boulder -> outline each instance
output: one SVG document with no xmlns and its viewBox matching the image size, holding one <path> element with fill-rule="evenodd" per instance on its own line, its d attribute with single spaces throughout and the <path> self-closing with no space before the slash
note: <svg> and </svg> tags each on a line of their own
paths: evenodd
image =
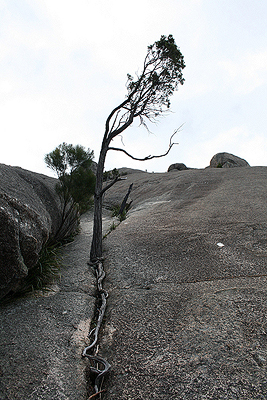
<svg viewBox="0 0 267 400">
<path fill-rule="evenodd" d="M 239 167 L 243 167 L 250 166 L 247 161 L 241 158 L 229 153 L 224 152 L 222 153 L 218 153 L 212 157 L 211 161 L 210 162 L 210 167 L 213 168 L 226 168 Z"/>
<path fill-rule="evenodd" d="M 74 214 L 70 215 L 62 230 L 62 206 L 59 198 L 55 190 L 56 179 L 19 168 L 0 164 L 0 298 L 4 296 L 11 291 L 18 290 L 27 274 L 29 270 L 37 264 L 40 252 L 43 247 L 49 240 L 53 241 L 68 236 L 77 227 L 77 223 L 73 225 L 72 222 Z"/>
<path fill-rule="evenodd" d="M 176 163 L 171 165 L 170 165 L 168 169 L 168 172 L 175 170 L 180 170 L 178 171 L 186 170 L 188 169 L 185 164 L 181 163 Z"/>
</svg>

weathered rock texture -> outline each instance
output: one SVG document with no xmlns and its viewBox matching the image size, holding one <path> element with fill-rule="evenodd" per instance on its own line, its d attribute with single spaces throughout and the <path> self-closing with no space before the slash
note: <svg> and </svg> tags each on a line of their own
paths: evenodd
<svg viewBox="0 0 267 400">
<path fill-rule="evenodd" d="M 181 163 L 177 163 L 170 165 L 168 169 L 168 172 L 175 170 L 179 170 L 179 171 L 183 170 L 187 170 L 188 169 L 185 164 Z"/>
<path fill-rule="evenodd" d="M 243 167 L 250 166 L 247 161 L 241 158 L 229 153 L 224 152 L 222 153 L 218 153 L 212 157 L 212 158 L 210 162 L 210 167 L 212 168 L 216 168 L 220 167 L 225 168 L 239 167 Z"/>
<path fill-rule="evenodd" d="M 91 236 L 92 226 L 92 214 L 86 214 L 81 217 L 80 235 L 76 236 L 74 241 L 63 246 L 61 250 L 62 262 L 61 279 L 53 289 L 40 296 L 36 294 L 7 301 L 3 300 L 0 307 L 0 400 L 80 400 L 88 398 L 85 378 L 86 362 L 81 357 L 94 313 L 95 305 L 95 278 L 93 269 L 88 268 L 87 262 L 89 258 L 88 242 Z"/>
<path fill-rule="evenodd" d="M 61 223 L 61 204 L 55 190 L 56 179 L 43 175 L 31 172 L 18 167 L 11 167 L 0 163 L 0 298 L 4 296 L 11 291 L 16 291 L 27 274 L 29 269 L 33 268 L 37 263 L 41 249 L 48 240 L 53 238 L 57 233 Z M 70 234 L 69 228 L 74 230 L 74 226 L 68 228 L 68 220 L 66 222 L 63 236 Z"/>
<path fill-rule="evenodd" d="M 112 366 L 106 386 L 105 400 L 137 400 L 141 399 L 158 400 L 220 400 L 260 400 L 267 399 L 267 230 L 267 167 L 245 168 L 210 168 L 202 170 L 188 170 L 181 173 L 149 174 L 132 174 L 127 181 L 120 181 L 107 192 L 106 201 L 112 202 L 123 196 L 129 185 L 133 183 L 131 195 L 133 202 L 127 218 L 104 241 L 106 279 L 103 286 L 109 293 L 104 332 L 99 354 L 108 360 Z"/>
<path fill-rule="evenodd" d="M 26 297 L 15 298 L 11 301 L 1 300 L 0 309 L 0 400 L 88 400 L 87 383 L 88 360 L 81 357 L 83 350 L 91 342 L 87 337 L 91 328 L 91 322 L 94 316 L 96 305 L 96 279 L 93 267 L 88 267 L 89 253 L 89 245 L 92 237 L 93 213 L 89 211 L 81 216 L 79 231 L 73 242 L 65 244 L 61 249 L 62 264 L 60 281 L 43 294 L 30 294 Z M 110 217 L 110 212 L 104 212 L 103 223 L 103 233 L 107 232 L 114 219 Z"/>
</svg>

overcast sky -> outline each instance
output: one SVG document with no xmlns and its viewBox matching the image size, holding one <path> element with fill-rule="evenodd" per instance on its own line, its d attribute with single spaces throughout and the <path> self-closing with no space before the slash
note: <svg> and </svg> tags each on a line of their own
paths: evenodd
<svg viewBox="0 0 267 400">
<path fill-rule="evenodd" d="M 169 137 L 178 126 L 185 124 L 176 139 L 179 143 L 167 157 L 142 163 L 131 160 L 121 153 L 109 152 L 106 163 L 106 170 L 125 166 L 164 173 L 172 163 L 181 162 L 190 167 L 205 168 L 214 154 L 225 151 L 246 159 L 252 165 L 267 165 L 267 132 L 266 128 L 267 76 L 267 0 L 105 0 L 0 0 L 0 129 L 1 135 L 0 162 L 9 165 L 17 165 L 33 171 L 50 174 L 44 162 L 44 156 L 62 142 L 82 145 L 93 150 L 97 161 L 103 135 L 105 121 L 110 111 L 125 98 L 127 73 L 133 74 L 141 69 L 148 45 L 153 43 L 162 36 L 172 34 L 185 59 L 184 83 L 171 99 L 171 113 L 159 119 L 158 124 L 149 126 L 151 133 L 135 124 L 123 134 L 124 148 L 135 156 L 144 157 L 150 154 L 160 154 L 168 148 Z"/>
</svg>

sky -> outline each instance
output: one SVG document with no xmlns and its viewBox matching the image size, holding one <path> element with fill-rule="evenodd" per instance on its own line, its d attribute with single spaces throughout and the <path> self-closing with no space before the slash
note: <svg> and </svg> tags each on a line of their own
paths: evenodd
<svg viewBox="0 0 267 400">
<path fill-rule="evenodd" d="M 44 163 L 44 156 L 62 143 L 79 144 L 94 151 L 96 163 L 99 155 L 107 115 L 125 99 L 127 74 L 133 75 L 141 69 L 149 45 L 160 39 L 161 35 L 172 34 L 184 57 L 186 67 L 183 71 L 185 82 L 171 98 L 171 111 L 149 126 L 149 132 L 135 121 L 114 144 L 122 147 L 136 157 L 162 154 L 167 150 L 170 137 L 176 128 L 183 125 L 175 140 L 179 142 L 166 157 L 145 162 L 139 162 L 129 159 L 125 154 L 109 151 L 106 160 L 106 170 L 123 167 L 137 168 L 151 172 L 165 172 L 172 163 L 184 163 L 187 167 L 204 168 L 209 165 L 211 157 L 219 152 L 228 152 L 245 159 L 252 166 L 267 165 L 267 31 L 267 0 L 140 0 L 130 1 L 120 0 L 0 0 L 0 163 L 21 167 L 36 172 L 53 175 Z"/>
</svg>

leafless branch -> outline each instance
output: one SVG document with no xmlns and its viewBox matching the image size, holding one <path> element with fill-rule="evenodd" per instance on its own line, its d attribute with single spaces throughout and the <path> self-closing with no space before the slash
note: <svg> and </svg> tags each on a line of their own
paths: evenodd
<svg viewBox="0 0 267 400">
<path fill-rule="evenodd" d="M 123 137 L 124 136 L 120 135 L 122 145 L 125 146 L 124 142 L 123 141 Z"/>
<path fill-rule="evenodd" d="M 130 154 L 125 150 L 120 148 L 112 147 L 108 147 L 108 150 L 113 150 L 122 152 L 134 160 L 141 161 L 145 161 L 150 160 L 156 158 L 160 158 L 166 156 L 170 151 L 173 146 L 173 145 L 177 145 L 180 143 L 172 142 L 172 140 L 176 133 L 180 131 L 183 125 L 180 126 L 180 127 L 176 129 L 172 135 L 171 135 L 168 149 L 164 154 L 158 155 L 150 155 L 143 158 L 139 158 L 135 157 Z M 110 187 L 113 185 L 109 186 Z M 106 187 L 105 189 L 107 190 Z"/>
<path fill-rule="evenodd" d="M 106 389 L 102 389 L 104 390 L 101 390 L 94 394 L 89 397 L 88 400 L 95 398 L 95 397 L 104 392 L 106 392 Z"/>
<path fill-rule="evenodd" d="M 116 182 L 127 179 L 127 177 L 122 177 L 118 176 L 107 185 L 103 188 L 100 195 L 102 196 L 107 190 L 113 186 Z"/>
</svg>

